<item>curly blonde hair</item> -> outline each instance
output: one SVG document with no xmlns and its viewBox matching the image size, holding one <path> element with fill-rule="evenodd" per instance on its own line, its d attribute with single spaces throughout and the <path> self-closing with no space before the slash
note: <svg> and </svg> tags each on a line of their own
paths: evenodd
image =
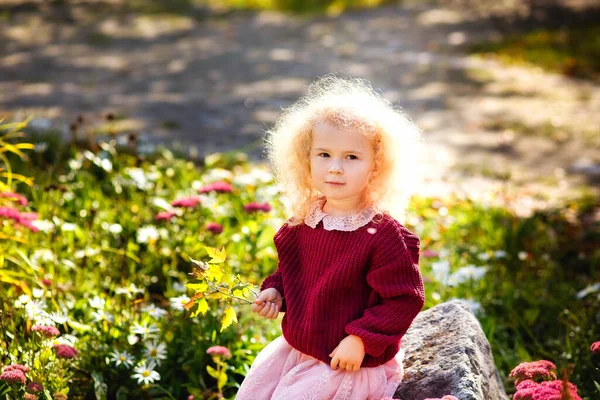
<svg viewBox="0 0 600 400">
<path fill-rule="evenodd" d="M 403 111 L 375 92 L 369 83 L 361 79 L 327 75 L 309 85 L 307 93 L 285 110 L 273 128 L 265 133 L 265 147 L 276 177 L 283 190 L 283 200 L 292 215 L 289 225 L 301 225 L 310 212 L 312 203 L 322 196 L 312 185 L 310 163 L 313 129 L 318 122 L 328 122 L 341 129 L 357 131 L 368 137 L 373 145 L 374 155 L 373 172 L 364 193 L 361 208 L 371 207 L 380 215 L 387 213 L 398 219 L 403 219 L 417 179 L 417 155 L 421 142 L 421 132 Z"/>
</svg>

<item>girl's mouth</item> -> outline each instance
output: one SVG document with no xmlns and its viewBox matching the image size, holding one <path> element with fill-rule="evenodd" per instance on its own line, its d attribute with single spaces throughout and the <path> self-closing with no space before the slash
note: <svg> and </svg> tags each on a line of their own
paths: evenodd
<svg viewBox="0 0 600 400">
<path fill-rule="evenodd" d="M 345 183 L 335 182 L 325 182 L 328 184 L 336 186 L 343 186 L 344 184 Z"/>
</svg>

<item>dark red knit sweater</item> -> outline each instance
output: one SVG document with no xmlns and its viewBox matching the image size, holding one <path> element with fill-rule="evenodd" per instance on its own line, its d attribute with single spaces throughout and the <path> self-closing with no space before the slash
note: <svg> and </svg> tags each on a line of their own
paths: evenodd
<svg viewBox="0 0 600 400">
<path fill-rule="evenodd" d="M 399 350 L 401 339 L 422 307 L 425 299 L 422 278 L 418 268 L 419 254 L 419 238 L 391 217 L 386 214 L 383 218 L 376 217 L 366 225 L 354 231 L 324 230 L 322 220 L 314 229 L 304 224 L 293 227 L 284 224 L 276 234 L 274 238 L 279 257 L 278 271 L 264 280 L 260 290 L 274 287 L 284 296 L 282 330 L 284 336 L 290 345 L 301 352 L 329 364 L 331 360 L 329 355 L 343 338 L 351 334 L 360 337 L 364 344 L 366 354 L 361 367 L 374 367 L 384 364 L 395 356 Z"/>
</svg>

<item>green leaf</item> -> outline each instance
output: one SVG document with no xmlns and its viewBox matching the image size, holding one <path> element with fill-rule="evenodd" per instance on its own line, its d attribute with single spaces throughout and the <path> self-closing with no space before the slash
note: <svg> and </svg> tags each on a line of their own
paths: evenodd
<svg viewBox="0 0 600 400">
<path fill-rule="evenodd" d="M 227 382 L 227 376 L 225 371 L 223 370 L 219 376 L 217 381 L 218 387 L 219 388 L 223 388 Z"/>
<path fill-rule="evenodd" d="M 120 386 L 116 393 L 116 399 L 119 400 L 127 400 L 129 391 L 126 386 Z"/>
<path fill-rule="evenodd" d="M 230 306 L 224 311 L 224 316 L 222 320 L 222 326 L 220 332 L 221 332 L 232 324 L 232 322 L 238 322 L 236 314 L 234 309 Z"/>
<path fill-rule="evenodd" d="M 211 259 L 208 263 L 222 263 L 225 261 L 226 257 L 226 252 L 224 248 L 220 250 L 210 247 L 206 247 L 207 252 L 209 256 Z"/>
<path fill-rule="evenodd" d="M 209 364 L 206 368 L 210 376 L 216 379 L 218 379 L 218 375 L 217 371 L 211 366 Z"/>
</svg>

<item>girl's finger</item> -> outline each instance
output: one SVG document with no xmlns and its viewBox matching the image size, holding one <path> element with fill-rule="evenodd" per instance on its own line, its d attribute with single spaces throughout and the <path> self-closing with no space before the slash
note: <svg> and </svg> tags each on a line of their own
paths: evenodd
<svg viewBox="0 0 600 400">
<path fill-rule="evenodd" d="M 279 311 L 279 306 L 275 304 L 274 305 L 272 312 L 272 319 L 276 319 L 278 317 Z"/>
<path fill-rule="evenodd" d="M 268 318 L 270 319 L 274 319 L 274 314 L 276 309 L 276 305 L 274 303 L 270 303 L 270 305 L 268 313 Z"/>
</svg>

